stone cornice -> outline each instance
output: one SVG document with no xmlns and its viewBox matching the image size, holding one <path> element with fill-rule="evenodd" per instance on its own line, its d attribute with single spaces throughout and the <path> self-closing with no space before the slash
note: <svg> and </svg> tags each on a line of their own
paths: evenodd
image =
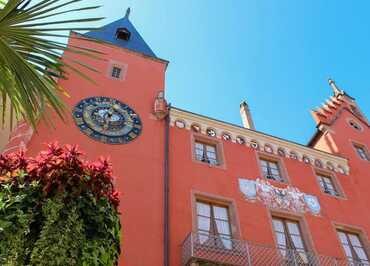
<svg viewBox="0 0 370 266">
<path fill-rule="evenodd" d="M 289 157 L 320 168 L 326 169 L 344 174 L 349 174 L 348 160 L 345 158 L 318 150 L 293 142 L 252 130 L 197 114 L 193 113 L 173 107 L 171 107 L 170 114 L 170 122 L 171 126 L 193 130 L 192 125 L 196 125 L 200 128 L 198 132 L 207 135 L 207 130 L 210 129 L 215 133 L 214 137 L 242 145 L 245 145 L 255 149 L 261 150 L 270 153 L 278 154 L 281 156 Z"/>
</svg>

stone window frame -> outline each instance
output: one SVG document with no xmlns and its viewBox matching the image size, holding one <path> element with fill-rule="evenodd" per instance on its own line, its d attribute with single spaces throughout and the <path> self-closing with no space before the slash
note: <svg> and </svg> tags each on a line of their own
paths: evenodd
<svg viewBox="0 0 370 266">
<path fill-rule="evenodd" d="M 242 235 L 241 236 L 240 223 L 236 205 L 236 201 L 234 199 L 218 195 L 200 191 L 192 190 L 191 193 L 191 198 L 192 220 L 192 232 L 197 232 L 198 228 L 197 211 L 197 207 L 196 205 L 197 201 L 206 202 L 217 205 L 226 207 L 228 209 L 229 221 L 231 229 L 231 238 L 236 240 L 240 240 Z"/>
<path fill-rule="evenodd" d="M 362 125 L 359 122 L 352 118 L 348 117 L 346 120 L 349 126 L 355 130 L 359 132 L 363 132 L 363 130 L 364 130 Z M 357 129 L 354 125 L 356 125 L 358 127 Z M 353 125 L 351 124 L 355 124 Z"/>
<path fill-rule="evenodd" d="M 107 73 L 107 77 L 112 80 L 120 81 L 124 81 L 126 78 L 128 69 L 128 65 L 124 63 L 116 61 L 110 60 L 109 63 Z M 115 67 L 121 69 L 121 73 L 119 78 L 112 76 L 112 72 Z"/>
<path fill-rule="evenodd" d="M 259 170 L 260 176 L 265 180 L 275 182 L 279 184 L 291 184 L 291 181 L 289 177 L 288 172 L 281 156 L 276 155 L 261 151 L 257 151 L 259 152 L 256 152 L 257 159 Z M 278 165 L 281 178 L 284 180 L 282 181 L 271 179 L 269 179 L 265 177 L 262 169 L 261 159 L 274 162 Z"/>
<path fill-rule="evenodd" d="M 314 167 L 312 167 L 313 173 L 316 180 L 317 185 L 318 185 L 321 192 L 325 195 L 336 198 L 341 199 L 347 199 L 346 195 L 342 186 L 337 176 L 334 172 L 325 169 Z M 317 175 L 321 175 L 330 178 L 331 181 L 334 186 L 335 189 L 338 194 L 339 195 L 333 195 L 325 192 L 321 186 Z"/>
<path fill-rule="evenodd" d="M 191 151 L 192 161 L 199 164 L 206 165 L 207 165 L 212 168 L 226 169 L 225 157 L 224 152 L 223 145 L 223 141 L 217 138 L 204 135 L 200 133 L 192 132 L 191 137 Z M 215 165 L 204 162 L 197 160 L 196 155 L 195 144 L 196 142 L 200 142 L 206 144 L 215 146 L 216 150 L 216 153 L 218 164 Z"/>
<path fill-rule="evenodd" d="M 278 243 L 273 223 L 273 218 L 275 217 L 278 219 L 283 219 L 298 222 L 302 237 L 305 247 L 309 253 L 316 254 L 317 254 L 316 250 L 315 249 L 313 240 L 309 228 L 307 221 L 304 215 L 305 214 L 295 213 L 283 210 L 268 209 L 268 217 L 270 225 L 270 228 L 273 236 L 274 246 L 278 248 Z"/>
<path fill-rule="evenodd" d="M 370 242 L 365 230 L 362 227 L 358 226 L 341 223 L 336 222 L 332 222 L 332 226 L 342 253 L 343 257 L 343 258 L 347 259 L 347 257 L 344 249 L 338 234 L 338 231 L 343 231 L 349 233 L 356 234 L 359 238 L 369 260 L 370 260 Z"/>
<path fill-rule="evenodd" d="M 370 154 L 368 149 L 366 145 L 366 144 L 361 143 L 357 141 L 353 141 L 352 139 L 351 143 L 355 153 L 356 153 L 356 155 L 361 161 L 365 161 L 370 162 Z M 357 148 L 362 148 L 364 151 L 366 155 L 367 159 L 363 159 L 358 153 Z"/>
</svg>

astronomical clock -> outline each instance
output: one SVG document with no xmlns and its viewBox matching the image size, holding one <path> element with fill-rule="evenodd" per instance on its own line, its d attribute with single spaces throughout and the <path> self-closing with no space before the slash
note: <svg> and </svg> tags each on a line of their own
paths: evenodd
<svg viewBox="0 0 370 266">
<path fill-rule="evenodd" d="M 125 144 L 130 142 L 137 138 L 141 134 L 142 124 L 139 116 L 132 108 L 116 99 L 105 97 L 92 97 L 81 100 L 73 109 L 73 117 L 76 124 L 83 133 L 95 140 L 109 144 Z"/>
</svg>

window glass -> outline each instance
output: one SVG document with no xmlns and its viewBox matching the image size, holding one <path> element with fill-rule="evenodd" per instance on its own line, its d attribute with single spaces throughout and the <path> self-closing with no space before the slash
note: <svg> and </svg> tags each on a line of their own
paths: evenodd
<svg viewBox="0 0 370 266">
<path fill-rule="evenodd" d="M 197 160 L 209 163 L 209 164 L 218 165 L 217 154 L 216 146 L 199 142 L 195 142 L 195 154 L 196 160 Z"/>
<path fill-rule="evenodd" d="M 340 239 L 342 243 L 347 244 L 347 240 L 346 236 L 343 232 L 339 232 L 338 234 Z"/>
<path fill-rule="evenodd" d="M 226 220 L 228 219 L 227 209 L 223 207 L 215 206 L 214 205 L 213 210 L 214 208 L 215 218 Z"/>
<path fill-rule="evenodd" d="M 217 248 L 221 248 L 232 249 L 231 230 L 228 212 L 228 208 L 212 204 L 212 203 L 197 202 L 198 225 L 199 239 L 200 243 L 203 244 L 210 245 Z"/>
<path fill-rule="evenodd" d="M 282 221 L 275 219 L 273 219 L 273 224 L 275 231 L 282 232 L 284 232 L 284 226 Z"/>
<path fill-rule="evenodd" d="M 287 221 L 288 228 L 290 233 L 293 234 L 298 234 L 298 235 L 300 234 L 298 226 L 296 223 L 288 222 Z"/>
<path fill-rule="evenodd" d="M 281 173 L 279 167 L 278 162 L 271 161 L 263 159 L 260 159 L 261 165 L 261 169 L 265 178 L 275 180 L 281 182 L 285 181 L 284 180 L 281 175 Z"/>
<path fill-rule="evenodd" d="M 322 175 L 321 174 L 317 174 L 317 177 L 320 185 L 323 191 L 328 194 L 338 196 L 339 194 L 333 182 L 331 177 Z"/>
<path fill-rule="evenodd" d="M 361 246 L 361 244 L 359 238 L 355 235 L 351 234 L 347 235 L 349 236 L 350 241 L 353 246 Z"/>
<path fill-rule="evenodd" d="M 285 249 L 286 247 L 286 238 L 284 233 L 282 233 L 276 232 L 277 241 L 278 245 L 283 246 Z"/>
<path fill-rule="evenodd" d="M 198 228 L 199 230 L 209 232 L 210 228 L 210 218 L 206 217 L 198 216 Z"/>
<path fill-rule="evenodd" d="M 115 65 L 112 69 L 112 77 L 117 78 L 117 79 L 121 77 L 121 75 L 122 69 L 118 67 L 115 67 Z"/>
<path fill-rule="evenodd" d="M 344 250 L 347 258 L 349 261 L 358 263 L 362 265 L 370 265 L 368 257 L 364 248 L 360 240 L 359 236 L 355 234 L 342 231 L 338 231 L 338 235 L 342 244 Z"/>
<path fill-rule="evenodd" d="M 207 204 L 199 202 L 197 202 L 197 212 L 198 214 L 203 216 L 210 217 L 210 206 Z"/>
<path fill-rule="evenodd" d="M 361 159 L 365 160 L 369 160 L 367 153 L 364 147 L 358 146 L 355 145 L 355 148 L 357 153 Z"/>
<path fill-rule="evenodd" d="M 298 223 L 293 221 L 288 220 L 283 218 L 273 218 L 273 225 L 278 245 L 279 248 L 283 250 L 282 255 L 286 254 L 285 249 L 295 250 L 303 254 L 306 252 L 305 246 L 302 238 Z M 305 255 L 300 255 L 301 259 L 306 260 Z"/>
</svg>

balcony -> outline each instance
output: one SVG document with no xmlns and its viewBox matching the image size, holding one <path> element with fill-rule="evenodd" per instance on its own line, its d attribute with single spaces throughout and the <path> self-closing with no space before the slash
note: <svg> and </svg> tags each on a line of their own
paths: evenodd
<svg viewBox="0 0 370 266">
<path fill-rule="evenodd" d="M 190 233 L 182 244 L 182 266 L 246 266 L 277 266 L 281 265 L 288 266 L 370 266 L 369 263 L 354 262 L 349 262 L 345 259 L 341 259 L 327 256 L 318 255 L 307 252 L 300 252 L 293 250 L 281 250 L 268 246 L 253 244 L 244 241 L 232 239 L 222 239 L 217 236 L 213 236 L 203 235 L 199 233 Z"/>
</svg>

